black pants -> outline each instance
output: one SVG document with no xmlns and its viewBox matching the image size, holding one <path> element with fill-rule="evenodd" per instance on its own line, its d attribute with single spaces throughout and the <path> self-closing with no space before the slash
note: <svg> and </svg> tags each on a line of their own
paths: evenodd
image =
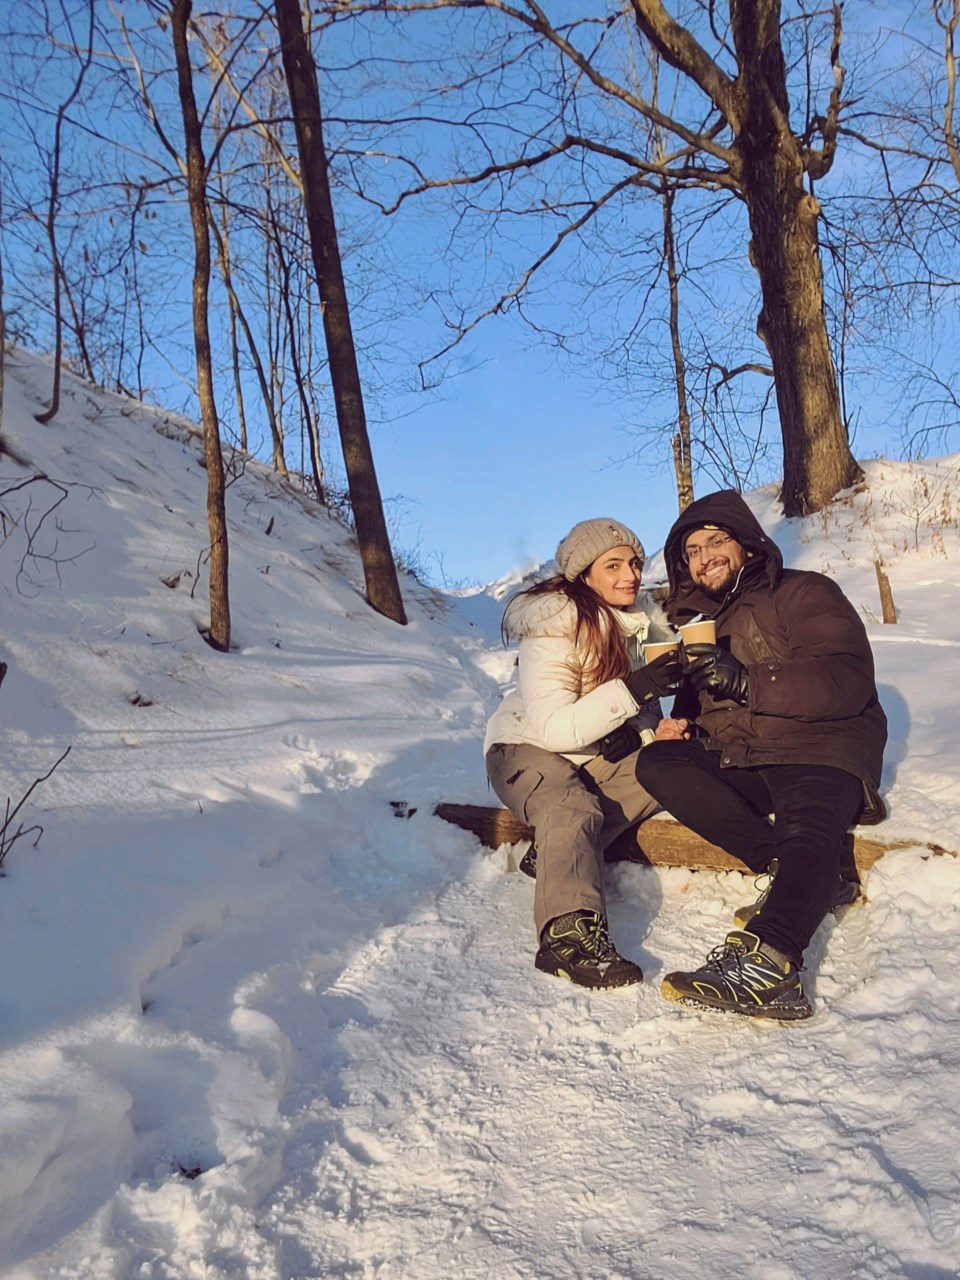
<svg viewBox="0 0 960 1280">
<path fill-rule="evenodd" d="M 845 860 L 850 862 L 847 832 L 856 820 L 863 803 L 863 785 L 857 777 L 835 767 L 811 765 L 779 765 L 754 768 L 720 768 L 720 752 L 707 749 L 700 740 L 654 742 L 640 753 L 636 772 L 639 783 L 684 825 L 735 856 L 760 874 L 775 856 L 780 865 L 767 901 L 750 927 L 752 932 L 800 965 L 807 945 L 834 901 Z"/>
</svg>

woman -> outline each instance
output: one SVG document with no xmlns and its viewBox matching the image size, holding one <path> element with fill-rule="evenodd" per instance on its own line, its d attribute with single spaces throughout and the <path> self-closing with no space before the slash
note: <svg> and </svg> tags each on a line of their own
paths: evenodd
<svg viewBox="0 0 960 1280">
<path fill-rule="evenodd" d="M 663 718 L 658 698 L 680 686 L 681 665 L 676 654 L 668 654 L 644 666 L 641 643 L 674 638 L 663 613 L 647 594 L 638 600 L 644 557 L 643 545 L 627 526 L 607 518 L 579 522 L 561 542 L 556 553 L 557 575 L 512 597 L 503 617 L 504 637 L 519 639 L 518 681 L 489 722 L 485 743 L 485 765 L 493 789 L 510 811 L 534 828 L 536 851 L 535 922 L 540 943 L 535 967 L 587 987 L 615 987 L 643 981 L 640 968 L 618 954 L 608 935 L 604 898 L 604 850 L 622 833 L 646 819 L 658 806 L 635 777 L 638 752 L 655 739 L 683 738 L 687 722 Z"/>
</svg>

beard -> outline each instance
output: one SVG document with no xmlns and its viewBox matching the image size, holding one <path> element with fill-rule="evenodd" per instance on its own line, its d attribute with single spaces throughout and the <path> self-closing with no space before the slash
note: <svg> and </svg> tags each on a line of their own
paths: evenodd
<svg viewBox="0 0 960 1280">
<path fill-rule="evenodd" d="M 721 576 L 712 579 L 709 585 L 703 582 L 697 583 L 698 589 L 713 600 L 722 600 L 737 581 L 738 573 L 728 564 Z"/>
</svg>

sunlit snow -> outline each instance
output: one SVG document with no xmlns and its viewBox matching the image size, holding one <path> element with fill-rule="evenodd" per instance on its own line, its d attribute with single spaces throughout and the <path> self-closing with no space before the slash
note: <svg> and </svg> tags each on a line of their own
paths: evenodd
<svg viewBox="0 0 960 1280">
<path fill-rule="evenodd" d="M 0 1274 L 13 1280 L 303 1280 L 324 1277 L 430 1280 L 834 1280 L 838 1276 L 945 1280 L 960 1275 L 960 860 L 927 854 L 927 843 L 960 850 L 960 459 L 867 464 L 868 488 L 801 522 L 781 519 L 771 486 L 749 500 L 792 566 L 823 570 L 841 584 L 867 623 L 891 731 L 884 782 L 891 818 L 870 836 L 907 843 L 868 872 L 866 902 L 817 933 L 805 976 L 817 1017 L 793 1027 L 677 1010 L 657 995 L 661 973 L 704 956 L 753 887 L 738 875 L 614 867 L 610 923 L 621 950 L 644 965 L 643 987 L 591 994 L 535 972 L 531 881 L 514 872 L 516 849 L 491 852 L 431 813 L 440 800 L 491 804 L 479 753 L 484 725 L 514 669 L 498 638 L 502 591 L 444 595 L 402 580 L 411 625 L 400 629 L 364 605 L 360 562 L 349 530 L 250 460 L 228 489 L 234 652 L 220 655 L 206 646 L 205 483 L 199 434 L 185 422 L 65 379 L 63 409 L 48 426 L 34 422 L 49 387 L 49 366 L 15 351 L 8 359 L 2 431 L 31 466 L 0 457 L 2 507 L 0 656 L 11 668 L 0 694 L 0 784 L 13 802 L 70 747 L 71 753 L 19 815 L 44 831 L 14 844 L 0 880 Z M 882 624 L 874 561 L 883 558 L 900 615 L 896 626 Z M 622 516 L 644 534 L 642 504 Z M 545 554 L 564 530 L 542 530 Z"/>
</svg>

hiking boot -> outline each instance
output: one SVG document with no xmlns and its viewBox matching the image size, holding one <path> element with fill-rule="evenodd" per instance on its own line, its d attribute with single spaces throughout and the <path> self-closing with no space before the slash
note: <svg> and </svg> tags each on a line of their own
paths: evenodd
<svg viewBox="0 0 960 1280">
<path fill-rule="evenodd" d="M 530 847 L 521 859 L 518 865 L 518 870 L 531 878 L 536 879 L 537 859 L 537 849 L 535 844 L 531 844 Z"/>
<path fill-rule="evenodd" d="M 544 929 L 535 961 L 536 968 L 588 988 L 613 988 L 639 983 L 643 978 L 641 968 L 618 954 L 610 938 L 605 917 L 594 911 L 576 910 L 556 918 Z"/>
<path fill-rule="evenodd" d="M 758 936 L 746 931 L 731 931 L 722 945 L 711 951 L 702 967 L 692 972 L 676 972 L 665 975 L 660 990 L 665 998 L 685 1005 L 783 1021 L 804 1019 L 812 1016 L 813 1009 L 803 991 L 797 967 L 785 957 L 762 944 Z"/>
<path fill-rule="evenodd" d="M 755 901 L 736 910 L 732 919 L 739 929 L 746 929 L 757 916 L 769 895 L 778 866 L 778 860 L 773 858 L 767 871 L 755 879 L 755 887 L 761 890 Z M 860 880 L 841 875 L 835 897 L 829 911 L 841 918 L 846 908 L 858 901 L 862 892 Z"/>
</svg>

